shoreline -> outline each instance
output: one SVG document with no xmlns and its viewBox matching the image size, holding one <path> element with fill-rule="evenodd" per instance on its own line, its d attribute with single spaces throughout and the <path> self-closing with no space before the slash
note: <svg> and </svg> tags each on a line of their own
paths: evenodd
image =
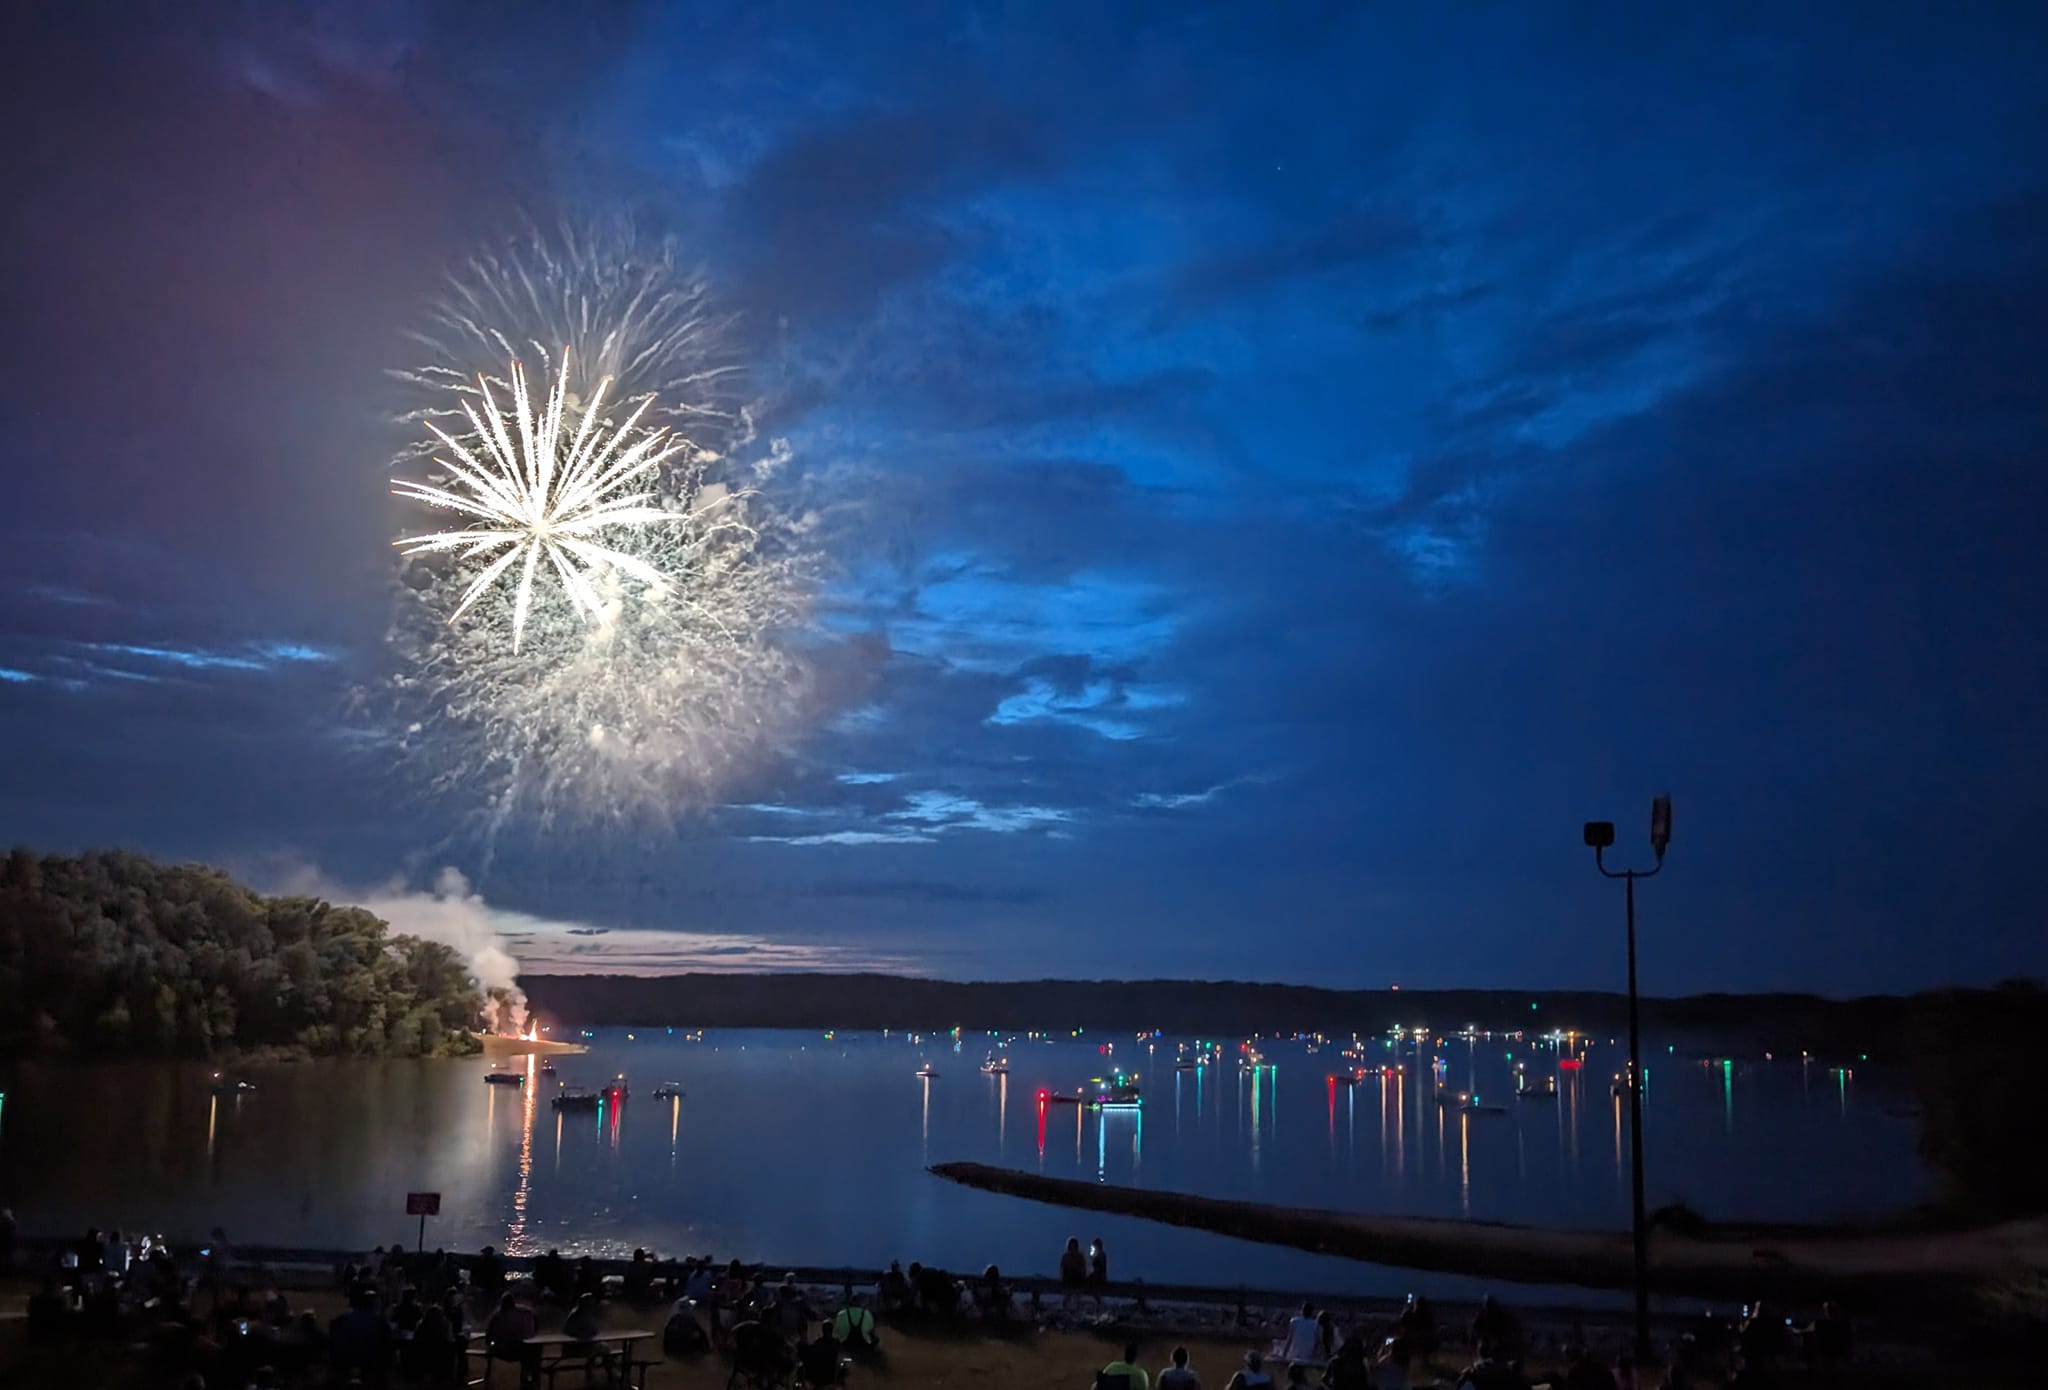
<svg viewBox="0 0 2048 1390">
<path fill-rule="evenodd" d="M 0 1053 L 0 1067 L 47 1067 L 145 1064 L 230 1071 L 257 1068 L 295 1067 L 318 1062 L 391 1062 L 395 1061 L 454 1062 L 532 1055 L 549 1056 L 587 1054 L 588 1044 L 516 1038 L 492 1034 L 475 1034 L 478 1045 L 474 1051 L 454 1053 L 408 1054 L 317 1052 L 293 1045 L 267 1045 L 247 1048 L 226 1047 L 210 1056 L 99 1053 L 73 1049 L 32 1053 Z"/>
<path fill-rule="evenodd" d="M 1627 1291 L 1634 1280 L 1629 1232 L 1571 1231 L 1439 1218 L 1383 1216 L 1275 1206 L 1063 1179 L 975 1163 L 941 1163 L 928 1170 L 935 1176 L 976 1189 L 1069 1208 L 1111 1212 L 1242 1239 L 1396 1267 L 1519 1283 Z M 1725 1225 L 1693 1237 L 1658 1228 L 1651 1232 L 1651 1294 L 1743 1302 L 1758 1298 L 1805 1304 L 1852 1298 L 1863 1308 L 1925 1308 L 1931 1301 L 1971 1300 L 1987 1285 L 2037 1276 L 2048 1264 L 2048 1218 L 1983 1227 L 1879 1233 Z"/>
<path fill-rule="evenodd" d="M 488 1057 L 505 1057 L 531 1055 L 546 1056 L 575 1055 L 587 1053 L 589 1049 L 585 1044 L 539 1039 L 528 1039 L 497 1034 L 480 1035 L 481 1055 Z"/>
</svg>

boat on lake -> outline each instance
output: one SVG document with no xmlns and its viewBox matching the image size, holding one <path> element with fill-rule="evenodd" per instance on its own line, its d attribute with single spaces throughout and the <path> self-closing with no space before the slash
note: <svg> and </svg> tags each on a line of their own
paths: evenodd
<svg viewBox="0 0 2048 1390">
<path fill-rule="evenodd" d="M 937 1078 L 940 1074 L 931 1063 L 927 1062 L 916 1071 L 915 1075 L 921 1079 L 928 1080 Z"/>
<path fill-rule="evenodd" d="M 526 1077 L 521 1073 L 501 1071 L 493 1071 L 486 1074 L 484 1078 L 485 1084 L 523 1086 Z"/>
<path fill-rule="evenodd" d="M 210 1088 L 215 1095 L 238 1096 L 254 1092 L 257 1088 L 253 1083 L 245 1079 L 228 1077 L 220 1072 L 215 1072 L 211 1078 Z"/>
<path fill-rule="evenodd" d="M 573 1111 L 596 1110 L 601 1105 L 604 1098 L 601 1092 L 586 1090 L 565 1090 L 550 1099 L 552 1108 L 558 1111 Z"/>
<path fill-rule="evenodd" d="M 653 1091 L 653 1096 L 658 1099 L 680 1099 L 686 1094 L 680 1083 L 669 1082 L 658 1085 Z"/>
<path fill-rule="evenodd" d="M 998 1076 L 1007 1075 L 1010 1069 L 1006 1059 L 990 1057 L 981 1064 L 980 1070 L 983 1074 Z"/>
<path fill-rule="evenodd" d="M 1085 1102 L 1090 1108 L 1100 1110 L 1133 1110 L 1141 1107 L 1142 1099 L 1137 1076 L 1117 1072 L 1107 1081 L 1101 1078 L 1094 1078 L 1092 1093 L 1086 1095 Z"/>
</svg>

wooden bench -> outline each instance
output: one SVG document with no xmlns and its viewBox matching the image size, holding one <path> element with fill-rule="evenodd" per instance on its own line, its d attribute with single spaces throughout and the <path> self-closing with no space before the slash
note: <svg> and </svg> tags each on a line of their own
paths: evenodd
<svg viewBox="0 0 2048 1390">
<path fill-rule="evenodd" d="M 529 1349 L 538 1360 L 529 1360 L 528 1355 L 505 1355 L 486 1346 L 471 1346 L 468 1355 L 483 1360 L 482 1376 L 468 1381 L 469 1386 L 493 1386 L 497 1364 L 511 1366 L 515 1385 L 527 1385 L 543 1379 L 552 1390 L 562 1372 L 583 1371 L 587 1385 L 594 1374 L 602 1374 L 604 1384 L 615 1387 L 626 1386 L 644 1390 L 647 1373 L 656 1362 L 654 1358 L 638 1359 L 635 1353 L 639 1343 L 659 1335 L 650 1329 L 606 1331 L 591 1339 L 575 1339 L 561 1333 L 539 1334 L 518 1345 L 523 1353 Z M 526 1379 L 530 1367 L 533 1378 Z"/>
</svg>

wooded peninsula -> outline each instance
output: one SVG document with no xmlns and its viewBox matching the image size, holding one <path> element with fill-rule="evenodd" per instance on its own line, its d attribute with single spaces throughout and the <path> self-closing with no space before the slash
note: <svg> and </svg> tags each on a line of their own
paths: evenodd
<svg viewBox="0 0 2048 1390">
<path fill-rule="evenodd" d="M 307 897 L 262 897 L 215 868 L 192 864 L 171 865 L 117 850 L 67 857 L 16 849 L 0 862 L 0 1055 L 141 1055 L 205 1057 L 263 1049 L 307 1055 L 418 1056 L 472 1053 L 483 998 L 463 959 L 445 945 L 389 932 L 388 924 L 368 911 Z"/>
</svg>

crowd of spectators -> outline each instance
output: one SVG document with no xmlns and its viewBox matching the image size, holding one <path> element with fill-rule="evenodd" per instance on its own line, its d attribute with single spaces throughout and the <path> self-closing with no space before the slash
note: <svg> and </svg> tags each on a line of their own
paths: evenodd
<svg viewBox="0 0 2048 1390">
<path fill-rule="evenodd" d="M 1247 1349 L 1223 1382 L 1223 1390 L 1267 1390 L 1321 1387 L 1325 1390 L 1407 1390 L 1424 1383 L 1464 1390 L 1530 1390 L 1535 1383 L 1524 1365 L 1530 1344 L 1520 1319 L 1491 1295 L 1483 1297 L 1461 1338 L 1441 1337 L 1435 1311 L 1428 1298 L 1411 1295 L 1393 1319 L 1365 1319 L 1347 1327 L 1332 1311 L 1304 1302 L 1268 1347 Z M 1582 1328 L 1576 1328 L 1562 1347 L 1562 1365 L 1542 1382 L 1556 1390 L 1643 1390 L 1653 1382 L 1675 1390 L 1710 1384 L 1753 1390 L 1770 1390 L 1786 1368 L 1838 1368 L 1849 1360 L 1853 1346 L 1849 1325 L 1831 1303 L 1809 1322 L 1798 1323 L 1754 1303 L 1734 1320 L 1705 1315 L 1673 1342 L 1661 1380 L 1641 1380 L 1632 1352 L 1622 1348 L 1602 1358 L 1589 1347 Z M 1154 1373 L 1144 1369 L 1141 1345 L 1132 1343 L 1095 1374 L 1095 1390 L 1154 1390 L 1202 1390 L 1204 1379 L 1186 1346 L 1176 1346 Z M 1438 1359 L 1454 1340 L 1459 1352 L 1447 1372 Z"/>
<path fill-rule="evenodd" d="M 590 1345 L 592 1362 L 613 1354 L 603 1346 L 609 1308 L 666 1309 L 659 1345 L 670 1358 L 721 1352 L 760 1384 L 837 1385 L 860 1359 L 881 1360 L 881 1324 L 1036 1325 L 1042 1311 L 1037 1293 L 1021 1311 L 1016 1290 L 995 1265 L 965 1279 L 920 1261 L 893 1262 L 875 1278 L 872 1298 L 846 1284 L 832 1297 L 796 1276 L 705 1258 L 663 1259 L 642 1248 L 620 1266 L 548 1250 L 522 1274 L 492 1247 L 469 1256 L 381 1247 L 339 1269 L 344 1308 L 325 1321 L 261 1273 L 238 1264 L 222 1229 L 195 1250 L 175 1251 L 160 1236 L 89 1230 L 45 1256 L 27 1303 L 27 1335 L 36 1341 L 102 1337 L 145 1348 L 156 1370 L 209 1384 L 265 1390 L 326 1366 L 339 1378 L 429 1386 L 466 1384 L 472 1350 L 519 1365 L 526 1384 L 539 1364 L 537 1339 L 559 1327 L 550 1344 Z M 1223 1380 L 1224 1390 L 1319 1386 L 1327 1390 L 1406 1390 L 1416 1383 L 1442 1383 L 1463 1390 L 1527 1390 L 1529 1344 L 1519 1317 L 1489 1295 L 1459 1334 L 1442 1335 L 1431 1300 L 1412 1295 L 1391 1319 L 1347 1320 L 1334 1310 L 1304 1302 L 1269 1344 L 1248 1349 Z M 1802 1324 L 1758 1303 L 1731 1320 L 1702 1315 L 1671 1345 L 1662 1384 L 1771 1387 L 1784 1367 L 1846 1363 L 1853 1349 L 1849 1325 L 1831 1303 Z M 1639 1390 L 1638 1370 L 1627 1350 L 1598 1355 L 1576 1327 L 1549 1382 L 1561 1390 Z M 1095 1374 L 1096 1390 L 1203 1389 L 1203 1372 L 1183 1345 L 1148 1372 L 1135 1343 Z M 1073 1239 L 1060 1255 L 1060 1289 L 1068 1308 L 1110 1292 L 1105 1247 Z M 12 1214 L 0 1210 L 0 1272 L 19 1268 Z M 1454 1348 L 1457 1369 L 1446 1378 L 1440 1356 Z"/>
</svg>

